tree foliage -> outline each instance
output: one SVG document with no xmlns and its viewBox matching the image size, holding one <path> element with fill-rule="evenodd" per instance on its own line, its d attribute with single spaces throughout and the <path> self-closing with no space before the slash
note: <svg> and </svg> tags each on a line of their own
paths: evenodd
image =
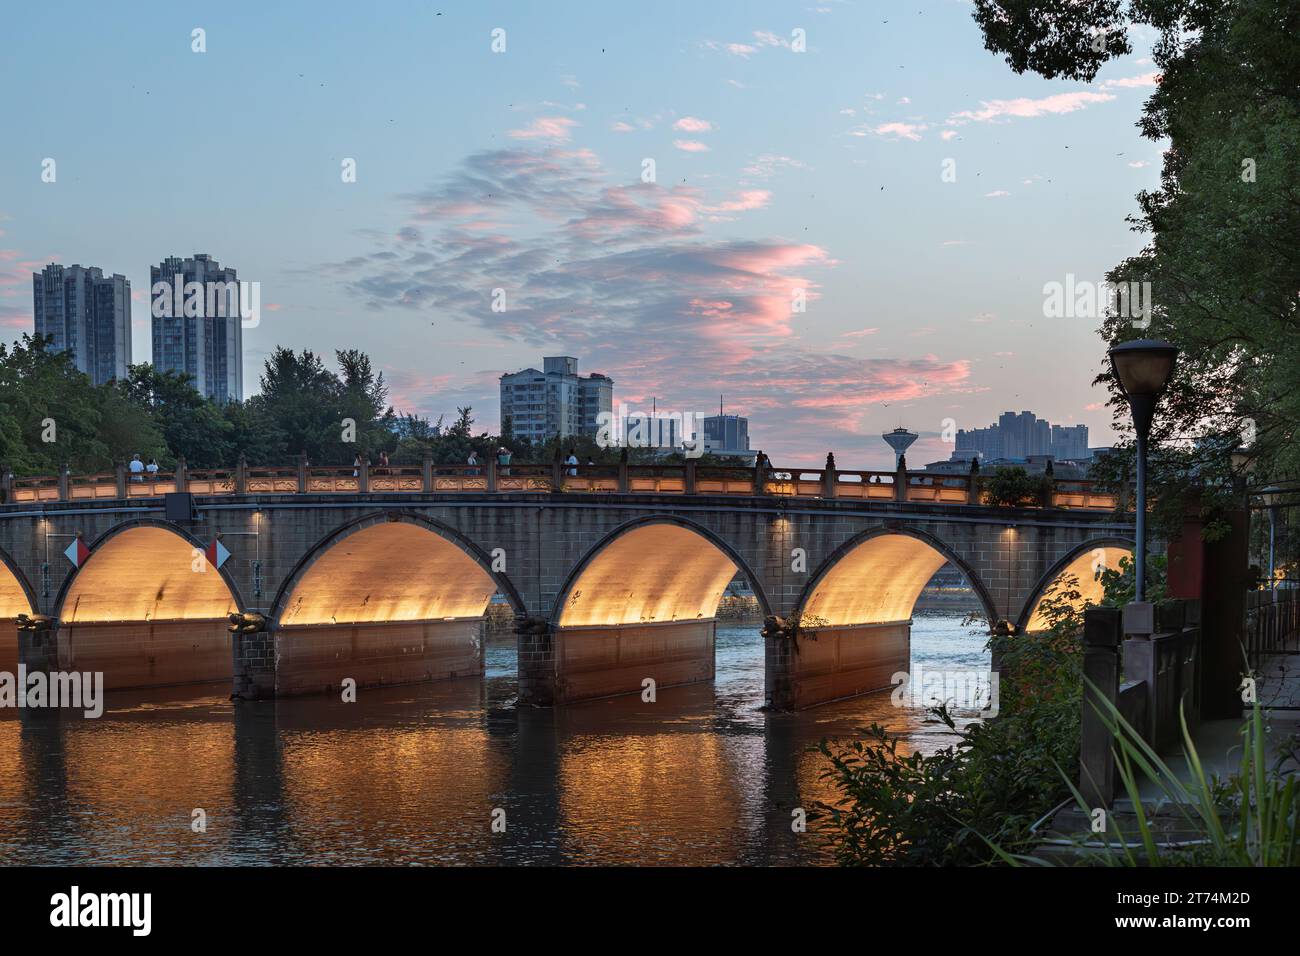
<svg viewBox="0 0 1300 956">
<path fill-rule="evenodd" d="M 1152 28 L 1158 36 L 1152 54 L 1159 80 L 1138 124 L 1145 138 L 1167 144 L 1158 188 L 1139 193 L 1131 224 L 1148 239 L 1141 253 L 1116 265 L 1108 277 L 1112 282 L 1150 282 L 1154 308 L 1150 328 L 1139 328 L 1126 316 L 1109 315 L 1099 332 L 1110 343 L 1143 337 L 1169 339 L 1182 349 L 1176 375 L 1154 421 L 1151 480 L 1161 524 L 1177 521 L 1191 492 L 1205 503 L 1208 534 L 1223 530 L 1214 515 L 1233 495 L 1229 451 L 1244 442 L 1250 445 L 1256 474 L 1273 480 L 1295 476 L 1300 468 L 1300 314 L 1300 58 L 1294 38 L 1300 30 L 1300 3 L 1288 0 L 975 0 L 975 14 L 989 49 L 1005 55 L 1014 70 L 1090 81 L 1104 62 L 1129 50 L 1125 32 L 1135 24 Z M 1108 367 L 1096 379 L 1109 388 L 1116 429 L 1129 430 L 1128 412 Z M 1108 463 L 1115 481 L 1132 477 L 1131 444 Z"/>
</svg>

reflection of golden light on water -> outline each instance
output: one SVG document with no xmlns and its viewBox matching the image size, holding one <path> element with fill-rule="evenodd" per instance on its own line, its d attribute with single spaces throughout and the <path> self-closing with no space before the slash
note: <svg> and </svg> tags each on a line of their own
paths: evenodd
<svg viewBox="0 0 1300 956">
<path fill-rule="evenodd" d="M 136 719 L 69 720 L 63 737 L 67 808 L 86 832 L 88 847 L 107 841 L 129 856 L 112 862 L 130 862 L 130 846 L 140 844 L 143 859 L 163 863 L 194 863 L 225 846 L 233 833 L 235 805 L 233 787 L 235 748 L 233 728 L 228 719 L 172 721 L 156 711 Z M 207 832 L 194 832 L 190 827 L 196 807 L 206 811 Z M 103 838 L 113 832 L 110 842 Z"/>
<path fill-rule="evenodd" d="M 687 731 L 619 736 L 586 736 L 572 739 L 560 756 L 557 770 L 560 826 L 566 838 L 566 849 L 577 863 L 667 863 L 700 865 L 732 861 L 747 796 L 737 789 L 737 769 L 718 735 Z"/>
<path fill-rule="evenodd" d="M 491 811 L 503 803 L 503 792 L 508 788 L 509 754 L 494 750 L 482 728 L 442 726 L 403 730 L 389 728 L 282 732 L 282 776 L 286 821 L 294 843 L 319 848 L 325 863 L 333 852 L 352 859 L 359 849 L 374 863 L 465 861 L 465 852 L 488 853 Z"/>
</svg>

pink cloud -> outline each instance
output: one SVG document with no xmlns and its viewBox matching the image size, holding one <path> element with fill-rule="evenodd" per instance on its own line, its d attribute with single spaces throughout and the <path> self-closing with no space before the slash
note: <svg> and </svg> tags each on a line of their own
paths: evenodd
<svg viewBox="0 0 1300 956">
<path fill-rule="evenodd" d="M 570 138 L 572 128 L 577 125 L 576 121 L 567 117 L 538 117 L 524 128 L 509 131 L 508 135 L 513 138 L 526 140 L 533 139 L 545 139 L 560 142 L 567 142 Z"/>
<path fill-rule="evenodd" d="M 927 128 L 926 124 L 911 124 L 903 122 L 891 122 L 877 125 L 869 131 L 879 136 L 893 136 L 897 138 L 918 141 L 922 138 L 921 133 Z"/>
<path fill-rule="evenodd" d="M 1162 77 L 1153 71 L 1141 75 L 1104 81 L 1100 86 L 1104 89 L 1154 87 L 1160 84 Z"/>
<path fill-rule="evenodd" d="M 693 133 L 708 132 L 712 130 L 712 125 L 709 121 L 690 116 L 685 116 L 674 122 L 673 128 L 680 131 Z"/>
<path fill-rule="evenodd" d="M 820 274 L 838 262 L 821 246 L 772 238 L 727 235 L 721 214 L 742 214 L 772 202 L 769 190 L 756 189 L 716 196 L 698 186 L 618 183 L 592 154 L 551 147 L 539 150 L 503 149 L 471 155 L 454 171 L 419 193 L 403 197 L 413 218 L 435 210 L 462 210 L 465 217 L 421 218 L 422 236 L 402 242 L 391 229 L 368 233 L 377 250 L 329 267 L 344 277 L 345 289 L 370 308 L 438 318 L 495 343 L 524 344 L 539 354 L 580 354 L 584 371 L 602 370 L 615 378 L 618 397 L 656 396 L 662 409 L 707 411 L 724 392 L 729 411 L 754 414 L 752 442 L 783 462 L 814 464 L 830 450 L 864 468 L 883 456 L 878 423 L 870 420 L 881 403 L 970 390 L 968 360 L 941 357 L 863 358 L 810 349 L 798 339 L 804 323 L 791 304 L 798 298 L 815 305 L 822 295 Z M 489 428 L 497 394 L 492 376 L 466 372 L 433 386 L 426 373 L 392 373 L 393 403 L 429 412 L 471 403 L 480 413 L 478 426 Z M 494 314 L 483 290 L 508 287 L 507 311 Z M 483 207 L 493 220 L 525 226 L 473 232 L 466 223 L 484 221 Z M 843 345 L 875 332 L 874 328 L 844 333 Z"/>
<path fill-rule="evenodd" d="M 1084 90 L 1057 94 L 1037 99 L 1023 98 L 1000 100 L 981 101 L 981 110 L 965 111 L 952 114 L 947 122 L 951 125 L 967 122 L 985 122 L 1013 118 L 1031 118 L 1046 115 L 1059 115 L 1083 109 L 1089 105 L 1115 100 L 1115 95 Z"/>
<path fill-rule="evenodd" d="M 677 149 L 688 152 L 706 152 L 710 151 L 710 147 L 701 142 L 692 140 L 676 139 L 673 144 Z"/>
</svg>

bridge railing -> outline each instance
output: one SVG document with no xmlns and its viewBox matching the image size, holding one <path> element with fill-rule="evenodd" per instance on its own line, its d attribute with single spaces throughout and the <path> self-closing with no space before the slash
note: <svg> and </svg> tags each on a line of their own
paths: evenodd
<svg viewBox="0 0 1300 956">
<path fill-rule="evenodd" d="M 252 466 L 241 460 L 234 469 L 190 469 L 181 460 L 174 471 L 137 475 L 121 464 L 112 472 L 19 478 L 0 471 L 0 502 L 38 502 L 157 497 L 178 490 L 204 497 L 241 494 L 531 493 L 558 490 L 574 493 L 693 494 L 892 501 L 953 505 L 980 503 L 982 493 L 977 476 L 828 468 L 780 468 L 772 466 L 673 464 L 501 464 L 494 458 L 473 464 L 393 464 L 311 465 L 301 458 L 296 465 Z M 1120 497 L 1086 480 L 1054 480 L 1043 500 L 1058 508 L 1114 510 Z"/>
<path fill-rule="evenodd" d="M 1112 510 L 1116 508 L 1118 498 L 1115 493 L 1105 491 L 1095 487 L 1094 483 L 1081 480 L 1055 480 L 1052 501 L 1055 508 L 1081 508 L 1090 509 L 1103 508 Z"/>
</svg>

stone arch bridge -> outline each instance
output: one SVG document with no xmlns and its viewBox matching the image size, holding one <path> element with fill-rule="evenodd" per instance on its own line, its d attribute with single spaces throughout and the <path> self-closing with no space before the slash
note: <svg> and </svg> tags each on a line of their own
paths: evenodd
<svg viewBox="0 0 1300 956">
<path fill-rule="evenodd" d="M 629 479 L 626 464 L 615 475 L 483 474 L 462 469 L 442 484 L 426 462 L 423 475 L 355 476 L 336 468 L 327 484 L 303 473 L 206 477 L 195 472 L 136 487 L 121 476 L 79 485 L 66 474 L 54 486 L 8 481 L 0 514 L 0 617 L 17 622 L 0 635 L 0 668 L 103 670 L 109 688 L 224 680 L 243 698 L 323 691 L 351 677 L 360 686 L 482 675 L 484 618 L 493 594 L 503 595 L 515 613 L 521 701 L 545 705 L 640 691 L 647 677 L 661 687 L 712 678 L 716 609 L 729 581 L 743 574 L 770 622 L 765 631 L 766 699 L 773 708 L 801 707 L 886 687 L 893 672 L 908 667 L 911 611 L 935 571 L 950 562 L 966 576 L 988 620 L 1034 630 L 1036 605 L 1052 582 L 1071 572 L 1090 590 L 1098 563 L 1112 568 L 1131 549 L 1132 521 L 1114 509 L 1114 500 L 1082 486 L 1055 489 L 1035 508 L 984 505 L 970 489 L 892 473 L 778 472 L 733 480 L 660 468 L 651 488 Z M 218 569 L 209 558 L 215 541 L 231 555 Z"/>
</svg>

